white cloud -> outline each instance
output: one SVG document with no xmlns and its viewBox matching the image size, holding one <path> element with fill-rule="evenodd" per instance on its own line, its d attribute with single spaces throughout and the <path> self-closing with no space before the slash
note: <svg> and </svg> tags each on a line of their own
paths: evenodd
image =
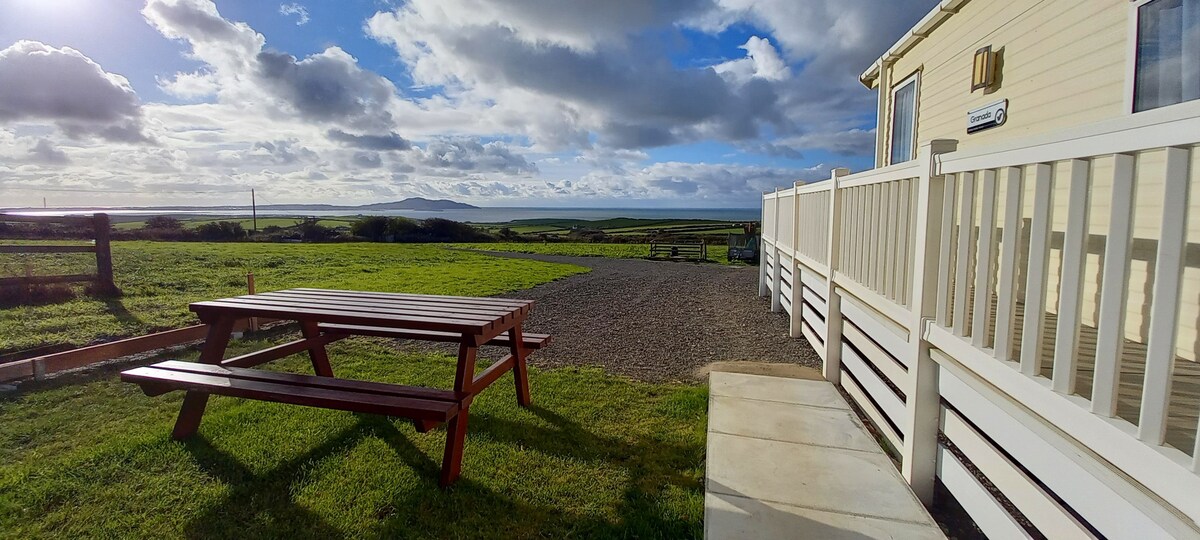
<svg viewBox="0 0 1200 540">
<path fill-rule="evenodd" d="M 301 26 L 309 22 L 310 19 L 308 10 L 303 6 L 297 3 L 292 3 L 288 4 L 281 4 L 279 8 L 279 13 L 284 16 L 295 15 L 297 16 L 296 25 Z"/>
<path fill-rule="evenodd" d="M 55 48 L 36 41 L 19 41 L 0 52 L 0 124 L 27 121 L 52 123 L 71 138 L 97 137 L 114 142 L 148 142 L 149 138 L 143 131 L 140 101 L 126 78 L 107 72 L 85 55 L 69 47 Z"/>
</svg>

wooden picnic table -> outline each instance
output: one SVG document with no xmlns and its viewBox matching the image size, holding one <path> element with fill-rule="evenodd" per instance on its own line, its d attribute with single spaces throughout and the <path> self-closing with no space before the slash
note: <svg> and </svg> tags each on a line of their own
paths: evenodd
<svg viewBox="0 0 1200 540">
<path fill-rule="evenodd" d="M 493 298 L 439 296 L 300 288 L 193 303 L 190 307 L 209 328 L 198 363 L 170 361 L 122 372 L 122 380 L 139 384 L 147 395 L 158 395 L 174 390 L 187 390 L 172 436 L 180 440 L 196 433 L 210 394 L 412 418 L 419 432 L 426 432 L 441 423 L 447 423 L 447 437 L 439 483 L 447 487 L 459 477 L 470 404 L 473 398 L 507 372 L 513 370 L 518 404 L 527 408 L 531 403 L 526 364 L 527 352 L 549 344 L 549 335 L 523 335 L 522 324 L 534 305 L 534 301 Z M 325 345 L 352 335 L 363 335 L 459 343 L 459 351 L 453 390 L 446 390 L 335 378 Z M 256 317 L 298 321 L 303 339 L 228 359 L 224 356 L 237 319 Z M 316 376 L 261 370 L 252 367 L 300 352 L 307 352 Z M 506 346 L 510 353 L 476 376 L 475 369 L 477 349 L 484 345 Z"/>
</svg>

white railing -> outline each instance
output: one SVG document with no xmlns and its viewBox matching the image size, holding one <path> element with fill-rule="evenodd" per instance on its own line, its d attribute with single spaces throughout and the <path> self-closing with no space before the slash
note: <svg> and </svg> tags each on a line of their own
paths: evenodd
<svg viewBox="0 0 1200 540">
<path fill-rule="evenodd" d="M 904 474 L 919 496 L 929 501 L 937 477 L 989 534 L 1061 537 L 1123 536 L 1200 537 L 1200 438 L 1196 437 L 1200 407 L 1200 369 L 1196 362 L 1200 339 L 1200 214 L 1192 211 L 1191 183 L 1200 179 L 1200 103 L 1188 103 L 1002 148 L 955 152 L 955 141 L 934 141 L 922 147 L 916 161 L 854 175 L 835 170 L 829 181 L 765 194 L 762 291 L 771 293 L 775 309 L 791 314 L 793 336 L 806 338 L 825 360 L 825 377 L 841 385 L 899 454 Z"/>
</svg>

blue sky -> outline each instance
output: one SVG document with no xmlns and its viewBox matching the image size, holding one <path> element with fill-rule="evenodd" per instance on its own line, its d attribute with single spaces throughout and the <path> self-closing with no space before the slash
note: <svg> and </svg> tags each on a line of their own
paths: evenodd
<svg viewBox="0 0 1200 540">
<path fill-rule="evenodd" d="M 228 204 L 253 187 L 270 202 L 367 203 L 413 196 L 442 197 L 491 206 L 622 206 L 705 207 L 755 206 L 761 190 L 827 177 L 830 167 L 870 168 L 875 94 L 858 84 L 857 75 L 936 2 L 932 0 L 610 0 L 444 0 L 308 2 L 177 0 L 6 0 L 0 8 L 0 207 L 40 203 L 43 196 L 58 204 Z"/>
</svg>

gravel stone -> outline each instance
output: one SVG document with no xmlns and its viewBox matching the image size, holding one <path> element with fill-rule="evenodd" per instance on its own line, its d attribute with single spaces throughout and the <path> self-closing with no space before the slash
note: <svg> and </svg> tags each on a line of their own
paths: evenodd
<svg viewBox="0 0 1200 540">
<path fill-rule="evenodd" d="M 552 334 L 552 346 L 530 355 L 530 363 L 539 367 L 598 366 L 612 373 L 650 381 L 692 381 L 701 367 L 717 361 L 742 361 L 790 363 L 819 368 L 821 360 L 805 340 L 788 337 L 789 322 L 786 313 L 771 313 L 769 300 L 757 296 L 757 267 L 592 257 L 572 257 L 508 253 L 488 253 L 493 255 L 573 264 L 590 268 L 589 272 L 502 296 L 537 301 L 525 327 L 526 332 Z"/>
</svg>

